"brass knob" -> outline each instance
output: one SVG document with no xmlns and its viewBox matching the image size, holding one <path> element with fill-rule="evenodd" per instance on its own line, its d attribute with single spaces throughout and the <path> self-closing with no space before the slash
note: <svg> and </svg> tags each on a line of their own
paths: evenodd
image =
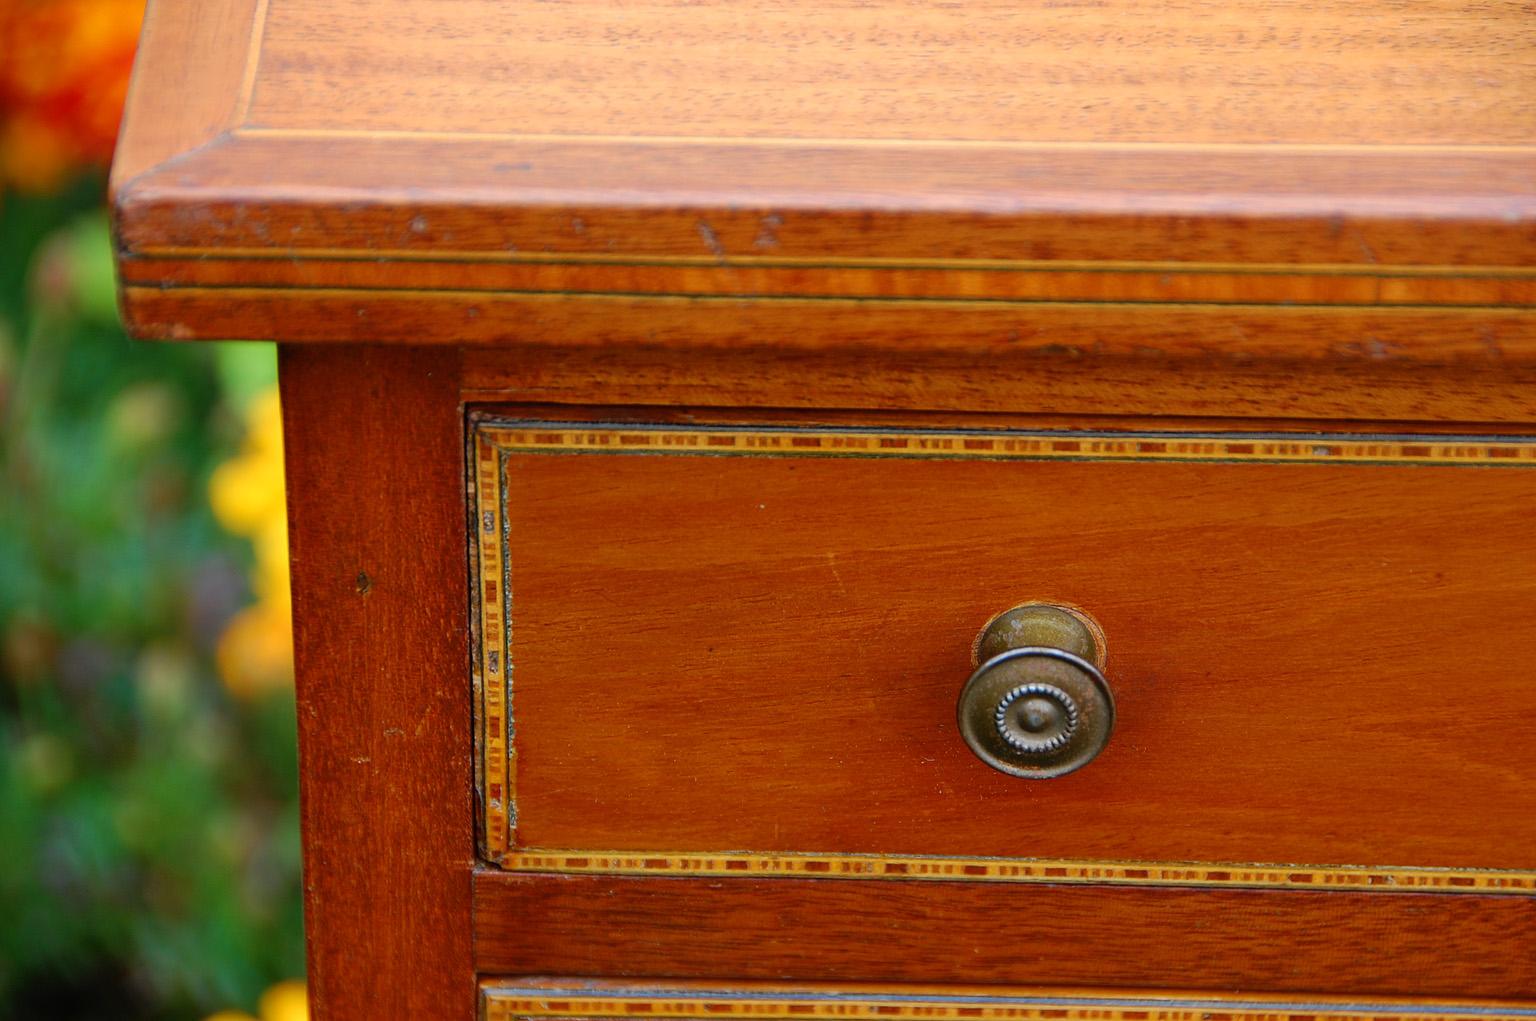
<svg viewBox="0 0 1536 1021">
<path fill-rule="evenodd" d="M 980 636 L 975 650 L 979 665 L 963 688 L 958 705 L 959 730 L 972 751 L 991 767 L 1021 778 L 1051 778 L 1071 772 L 1090 762 L 1107 744 L 1114 722 L 1114 702 L 1102 670 L 1105 649 L 1101 630 L 1087 615 L 1059 606 L 1034 602 L 1016 607 L 991 620 Z"/>
</svg>

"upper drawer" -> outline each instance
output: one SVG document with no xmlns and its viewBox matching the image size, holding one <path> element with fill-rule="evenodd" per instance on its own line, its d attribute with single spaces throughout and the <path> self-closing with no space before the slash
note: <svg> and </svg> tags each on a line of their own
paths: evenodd
<svg viewBox="0 0 1536 1021">
<path fill-rule="evenodd" d="M 486 856 L 510 868 L 1158 882 L 1536 890 L 1536 567 L 1530 520 L 1536 489 L 1536 442 L 1481 439 L 906 430 L 754 426 L 597 425 L 483 420 L 475 426 L 481 758 Z M 955 711 L 979 631 L 997 612 L 1033 599 L 1082 607 L 1102 626 L 1118 719 L 1106 749 L 1084 769 L 1048 780 L 1014 778 L 987 767 L 959 736 Z"/>
</svg>

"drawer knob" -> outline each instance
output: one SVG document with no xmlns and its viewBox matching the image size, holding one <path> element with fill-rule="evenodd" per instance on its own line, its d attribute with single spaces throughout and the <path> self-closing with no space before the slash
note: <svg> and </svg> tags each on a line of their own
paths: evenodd
<svg viewBox="0 0 1536 1021">
<path fill-rule="evenodd" d="M 1070 773 L 1091 761 L 1106 745 L 1114 723 L 1114 704 L 1109 685 L 1101 670 L 1104 660 L 1104 642 L 1097 624 L 1078 611 L 1041 602 L 1018 606 L 994 618 L 983 631 L 975 647 L 979 666 L 966 683 L 957 706 L 959 730 L 972 751 L 991 767 L 1014 776 L 1043 779 Z"/>
</svg>

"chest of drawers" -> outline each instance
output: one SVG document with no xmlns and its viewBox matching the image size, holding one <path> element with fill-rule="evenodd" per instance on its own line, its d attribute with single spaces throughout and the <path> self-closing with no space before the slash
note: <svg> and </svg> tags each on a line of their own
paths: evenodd
<svg viewBox="0 0 1536 1021">
<path fill-rule="evenodd" d="M 124 317 L 146 339 L 279 341 L 288 456 L 312 998 L 317 1019 L 846 1018 L 1231 1021 L 1536 1017 L 1536 17 L 1520 3 L 1094 3 L 153 0 L 113 179 Z"/>
</svg>

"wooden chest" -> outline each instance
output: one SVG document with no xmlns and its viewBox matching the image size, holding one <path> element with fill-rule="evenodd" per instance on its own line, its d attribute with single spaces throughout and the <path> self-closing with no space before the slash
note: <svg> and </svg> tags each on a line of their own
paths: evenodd
<svg viewBox="0 0 1536 1021">
<path fill-rule="evenodd" d="M 1018 2 L 727 0 L 152 0 L 113 181 L 124 310 L 136 335 L 164 340 L 268 339 L 280 342 L 291 512 L 312 998 L 318 1019 L 876 1019 L 1013 1021 L 1536 1018 L 1536 14 L 1505 0 L 1085 0 Z"/>
</svg>

